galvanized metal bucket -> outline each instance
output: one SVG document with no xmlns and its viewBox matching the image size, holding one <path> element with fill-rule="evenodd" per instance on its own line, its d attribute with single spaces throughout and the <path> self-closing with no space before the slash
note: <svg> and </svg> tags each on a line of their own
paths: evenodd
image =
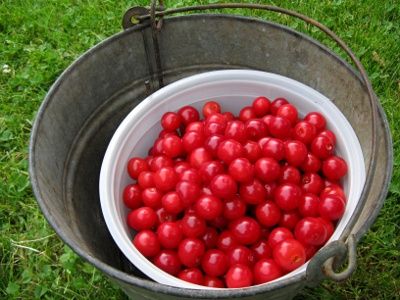
<svg viewBox="0 0 400 300">
<path fill-rule="evenodd" d="M 228 299 L 232 298 L 253 299 L 290 299 L 303 287 L 314 285 L 326 277 L 336 280 L 346 279 L 355 268 L 355 248 L 358 241 L 373 223 L 385 199 L 392 172 L 392 145 L 386 118 L 361 65 L 346 45 L 324 26 L 304 16 L 280 8 L 263 5 L 229 4 L 224 7 L 247 7 L 276 11 L 294 16 L 318 27 L 332 37 L 349 55 L 359 69 L 359 73 L 328 49 L 309 37 L 278 24 L 236 16 L 205 14 L 164 18 L 161 23 L 161 16 L 183 11 L 222 8 L 217 5 L 169 10 L 157 7 L 153 0 L 151 9 L 133 8 L 126 13 L 123 24 L 126 30 L 108 39 L 86 52 L 65 71 L 52 86 L 40 108 L 32 132 L 30 148 L 30 176 L 36 198 L 47 220 L 63 240 L 83 258 L 102 271 L 131 297 L 151 299 Z M 283 283 L 274 283 L 242 289 L 198 290 L 175 288 L 151 281 L 142 274 L 122 255 L 109 234 L 102 215 L 98 193 L 98 182 L 101 164 L 107 146 L 119 122 L 147 95 L 161 86 L 190 75 L 212 70 L 230 68 L 248 68 L 281 74 L 306 84 L 330 98 L 348 119 L 355 131 L 361 144 L 367 169 L 367 181 L 355 215 L 349 223 L 340 240 L 327 245 L 314 256 L 305 273 L 294 276 Z M 333 258 L 338 262 L 342 262 L 347 253 L 349 262 L 345 271 L 336 274 L 332 266 Z"/>
</svg>

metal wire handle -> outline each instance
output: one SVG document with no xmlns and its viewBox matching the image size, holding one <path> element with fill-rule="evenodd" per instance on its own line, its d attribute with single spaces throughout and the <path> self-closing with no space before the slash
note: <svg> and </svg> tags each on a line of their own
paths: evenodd
<svg viewBox="0 0 400 300">
<path fill-rule="evenodd" d="M 162 78 L 162 72 L 160 56 L 158 47 L 157 34 L 161 27 L 156 25 L 157 19 L 169 15 L 186 12 L 222 9 L 252 9 L 277 12 L 294 17 L 314 26 L 318 28 L 333 40 L 350 58 L 358 70 L 366 88 L 368 93 L 371 112 L 372 123 L 371 148 L 371 160 L 367 170 L 367 175 L 365 184 L 361 195 L 354 212 L 350 220 L 346 226 L 342 235 L 342 243 L 344 243 L 346 238 L 349 237 L 347 241 L 349 254 L 349 264 L 348 269 L 338 274 L 334 273 L 332 266 L 332 260 L 327 258 L 334 256 L 329 253 L 338 249 L 337 246 L 329 248 L 329 244 L 320 250 L 320 258 L 325 257 L 325 261 L 318 261 L 316 258 L 313 265 L 318 262 L 320 269 L 324 268 L 326 275 L 334 280 L 342 280 L 351 275 L 355 268 L 355 250 L 357 239 L 352 235 L 350 238 L 351 230 L 357 221 L 367 200 L 367 198 L 372 186 L 372 174 L 376 167 L 376 145 L 377 127 L 378 111 L 373 90 L 364 67 L 351 50 L 337 35 L 328 28 L 317 21 L 313 19 L 294 11 L 275 6 L 259 4 L 231 3 L 226 3 L 190 6 L 164 10 L 162 1 L 159 1 L 161 9 L 156 9 L 157 0 L 151 0 L 151 11 L 143 10 L 136 12 L 134 7 L 125 14 L 123 25 L 125 29 L 138 23 L 150 20 L 154 45 L 156 54 L 157 72 L 160 87 L 163 83 Z M 128 12 L 130 12 L 128 22 L 126 17 Z"/>
</svg>

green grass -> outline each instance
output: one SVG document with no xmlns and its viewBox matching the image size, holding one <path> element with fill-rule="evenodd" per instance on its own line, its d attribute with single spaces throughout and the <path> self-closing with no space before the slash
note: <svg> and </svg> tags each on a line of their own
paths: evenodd
<svg viewBox="0 0 400 300">
<path fill-rule="evenodd" d="M 127 8 L 138 3 L 145 5 L 148 1 L 74 0 L 2 0 L 0 7 L 0 230 L 0 299 L 125 299 L 124 295 L 99 272 L 83 261 L 59 240 L 43 217 L 32 194 L 27 173 L 28 141 L 35 114 L 46 92 L 57 77 L 75 58 L 108 36 L 120 31 L 121 16 Z M 394 141 L 394 174 L 386 202 L 377 220 L 358 247 L 358 269 L 348 281 L 339 284 L 326 281 L 316 288 L 304 290 L 298 299 L 393 299 L 400 294 L 400 168 L 400 21 L 400 5 L 398 1 L 351 0 L 321 1 L 313 0 L 303 1 L 270 1 L 269 3 L 296 10 L 324 23 L 347 42 L 365 66 L 388 117 Z M 285 17 L 263 12 L 235 11 L 233 12 L 276 20 L 333 45 L 314 29 Z M 219 1 L 193 0 L 171 1 L 165 1 L 168 7 Z"/>
</svg>

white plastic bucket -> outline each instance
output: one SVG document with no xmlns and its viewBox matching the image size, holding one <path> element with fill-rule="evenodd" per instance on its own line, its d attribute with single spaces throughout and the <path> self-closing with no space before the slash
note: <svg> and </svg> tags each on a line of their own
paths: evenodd
<svg viewBox="0 0 400 300">
<path fill-rule="evenodd" d="M 265 96 L 271 99 L 283 97 L 296 106 L 301 116 L 312 111 L 322 112 L 327 121 L 328 128 L 335 133 L 337 140 L 336 153 L 344 158 L 347 162 L 349 171 L 343 182 L 343 186 L 348 200 L 345 212 L 329 242 L 338 239 L 353 214 L 363 188 L 365 179 L 365 168 L 362 150 L 356 135 L 350 124 L 341 112 L 328 98 L 311 88 L 297 81 L 275 74 L 250 70 L 225 70 L 204 73 L 179 80 L 157 91 L 143 101 L 130 112 L 117 129 L 108 146 L 101 168 L 99 188 L 102 211 L 108 228 L 115 242 L 127 258 L 146 275 L 159 283 L 184 288 L 207 289 L 214 289 L 208 287 L 192 284 L 177 278 L 159 269 L 143 256 L 134 246 L 132 242 L 132 233 L 125 222 L 129 210 L 124 205 L 122 199 L 122 192 L 125 186 L 133 181 L 126 172 L 126 165 L 130 157 L 139 156 L 145 157 L 161 129 L 160 121 L 163 114 L 168 111 L 176 111 L 183 106 L 191 105 L 200 110 L 203 104 L 210 99 L 215 100 L 221 104 L 223 110 L 238 114 L 241 108 L 251 104 L 254 99 L 259 96 Z M 307 263 L 299 268 L 272 282 L 277 282 L 306 271 Z"/>
</svg>

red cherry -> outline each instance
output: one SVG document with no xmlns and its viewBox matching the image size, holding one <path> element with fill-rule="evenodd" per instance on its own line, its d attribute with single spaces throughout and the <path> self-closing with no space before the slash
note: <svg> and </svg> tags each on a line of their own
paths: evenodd
<svg viewBox="0 0 400 300">
<path fill-rule="evenodd" d="M 208 227 L 205 233 L 202 237 L 202 239 L 207 249 L 211 249 L 215 247 L 217 243 L 219 235 L 215 228 L 211 227 Z"/>
<path fill-rule="evenodd" d="M 203 285 L 204 283 L 204 277 L 200 269 L 196 268 L 190 268 L 183 270 L 178 274 L 178 278 L 180 278 L 180 279 L 194 284 Z"/>
<path fill-rule="evenodd" d="M 319 246 L 323 244 L 326 240 L 327 234 L 327 230 L 322 222 L 316 218 L 310 217 L 306 217 L 298 222 L 295 228 L 295 236 L 297 240 L 306 245 L 310 245 Z"/>
<path fill-rule="evenodd" d="M 218 198 L 214 196 L 209 195 L 205 195 L 203 196 L 202 196 L 196 201 L 195 208 L 197 215 L 206 220 L 211 220 L 216 218 L 222 214 L 223 209 L 223 205 L 222 201 Z"/>
<path fill-rule="evenodd" d="M 163 247 L 167 249 L 174 249 L 178 247 L 183 237 L 183 234 L 181 229 L 177 222 L 165 222 L 160 224 L 157 230 L 157 234 L 158 240 L 162 246 Z"/>
<path fill-rule="evenodd" d="M 244 158 L 237 158 L 232 161 L 229 166 L 229 174 L 232 178 L 238 182 L 248 182 L 252 180 L 254 175 L 254 168 L 252 164 L 250 163 L 248 159 Z"/>
<path fill-rule="evenodd" d="M 262 96 L 255 99 L 252 104 L 252 107 L 257 117 L 262 117 L 268 113 L 270 109 L 271 103 L 269 99 L 265 97 Z"/>
<path fill-rule="evenodd" d="M 252 181 L 247 183 L 241 183 L 239 193 L 243 200 L 249 204 L 258 204 L 264 201 L 266 197 L 266 192 L 265 188 L 261 182 L 256 179 Z"/>
<path fill-rule="evenodd" d="M 210 183 L 210 188 L 213 194 L 218 197 L 223 198 L 230 198 L 234 196 L 236 194 L 237 190 L 237 185 L 233 178 L 229 175 L 225 174 L 219 174 L 214 177 Z"/>
<path fill-rule="evenodd" d="M 204 147 L 213 157 L 217 157 L 217 151 L 220 144 L 222 142 L 225 140 L 225 137 L 221 135 L 214 135 L 207 137 L 204 143 Z"/>
<path fill-rule="evenodd" d="M 201 260 L 202 257 L 205 251 L 205 247 L 203 241 L 199 239 L 193 238 L 186 238 L 180 242 L 178 250 L 178 255 L 182 264 L 188 267 L 194 267 L 200 264 Z"/>
<path fill-rule="evenodd" d="M 134 210 L 129 213 L 127 217 L 127 224 L 132 228 L 138 231 L 148 229 L 150 229 L 156 225 L 157 221 L 157 216 L 153 209 L 152 209 L 148 207 L 142 207 Z"/>
<path fill-rule="evenodd" d="M 268 158 L 261 158 L 256 162 L 254 166 L 255 174 L 258 178 L 264 182 L 270 182 L 274 181 L 279 178 L 281 173 L 281 169 L 279 164 L 275 159 L 267 157 Z"/>
<path fill-rule="evenodd" d="M 166 272 L 172 275 L 176 275 L 180 272 L 181 264 L 179 258 L 176 252 L 172 250 L 162 250 L 158 255 L 154 257 L 153 262 L 157 267 Z"/>
<path fill-rule="evenodd" d="M 224 134 L 227 139 L 232 139 L 237 141 L 243 144 L 246 140 L 246 132 L 245 125 L 242 121 L 236 120 L 228 122 L 228 123 Z"/>
<path fill-rule="evenodd" d="M 304 121 L 306 121 L 315 126 L 318 132 L 319 132 L 325 129 L 326 125 L 326 121 L 324 117 L 320 113 L 316 112 L 313 112 L 309 113 L 305 116 Z"/>
<path fill-rule="evenodd" d="M 297 167 L 301 165 L 305 160 L 307 157 L 307 152 L 308 154 L 307 148 L 304 143 L 294 140 L 292 141 L 288 141 L 284 143 L 285 157 L 288 163 L 293 166 Z"/>
<path fill-rule="evenodd" d="M 204 163 L 199 167 L 198 173 L 204 183 L 209 184 L 211 181 L 216 175 L 224 173 L 224 166 L 222 162 L 218 161 L 209 161 Z"/>
<path fill-rule="evenodd" d="M 228 260 L 224 252 L 220 250 L 216 249 L 210 249 L 212 250 L 207 250 L 205 254 L 203 256 L 201 263 L 202 268 L 205 273 L 210 276 L 217 277 L 222 275 L 225 274 L 229 266 Z"/>
<path fill-rule="evenodd" d="M 129 159 L 127 166 L 127 170 L 129 175 L 132 179 L 137 179 L 140 173 L 148 170 L 148 167 L 146 162 L 144 159 L 136 157 Z"/>
<path fill-rule="evenodd" d="M 204 285 L 209 287 L 220 288 L 224 288 L 225 286 L 224 282 L 220 279 L 216 277 L 207 276 L 207 274 L 204 278 Z"/>
<path fill-rule="evenodd" d="M 162 168 L 167 167 L 173 167 L 174 165 L 173 160 L 170 158 L 164 155 L 157 155 L 159 156 L 155 156 L 151 161 L 150 166 L 151 171 L 155 172 L 156 171 Z"/>
<path fill-rule="evenodd" d="M 160 224 L 165 222 L 172 221 L 176 220 L 176 215 L 172 214 L 168 212 L 162 207 L 155 211 L 157 216 L 158 223 Z"/>
<path fill-rule="evenodd" d="M 228 121 L 227 121 L 226 117 L 222 114 L 218 113 L 215 113 L 211 115 L 205 120 L 206 125 L 208 123 L 218 123 L 223 129 L 224 132 L 226 127 Z"/>
<path fill-rule="evenodd" d="M 321 136 L 325 136 L 328 137 L 331 141 L 334 146 L 336 143 L 336 137 L 334 133 L 332 131 L 328 130 L 324 130 L 322 131 L 317 135 Z"/>
<path fill-rule="evenodd" d="M 292 230 L 296 227 L 297 223 L 301 220 L 301 217 L 297 210 L 293 210 L 295 211 L 284 212 L 282 215 L 282 217 L 279 223 L 279 226 L 287 228 L 291 230 Z"/>
<path fill-rule="evenodd" d="M 251 106 L 247 106 L 243 108 L 242 108 L 240 112 L 239 113 L 239 118 L 242 122 L 246 122 L 248 120 L 256 118 L 256 116 L 255 112 Z"/>
<path fill-rule="evenodd" d="M 161 199 L 163 195 L 161 192 L 156 189 L 157 188 L 151 187 L 153 188 L 147 188 L 143 190 L 141 194 L 142 200 L 144 205 L 150 207 L 154 209 L 161 207 Z"/>
<path fill-rule="evenodd" d="M 202 180 L 197 170 L 193 168 L 189 167 L 189 168 L 183 171 L 179 177 L 180 180 L 182 181 L 186 181 L 197 184 L 200 184 Z"/>
<path fill-rule="evenodd" d="M 269 246 L 273 249 L 276 245 L 285 240 L 289 239 L 293 239 L 294 237 L 291 231 L 288 229 L 284 227 L 275 227 L 270 233 L 268 237 L 268 242 Z"/>
<path fill-rule="evenodd" d="M 317 131 L 315 127 L 315 126 L 308 122 L 304 121 L 300 121 L 295 125 L 293 133 L 295 139 L 300 141 L 307 145 L 311 143 L 314 138 L 316 137 Z"/>
<path fill-rule="evenodd" d="M 260 238 L 261 234 L 261 230 L 260 226 L 257 221 L 252 218 L 248 217 L 242 217 L 232 221 L 231 226 L 231 230 L 235 238 L 238 242 L 242 244 L 247 245 L 254 243 Z"/>
<path fill-rule="evenodd" d="M 271 227 L 279 223 L 280 220 L 282 215 L 281 211 L 277 205 L 274 202 L 270 201 L 266 201 L 266 202 L 259 204 L 256 208 L 255 212 L 257 219 L 262 225 L 267 227 Z"/>
<path fill-rule="evenodd" d="M 251 248 L 252 249 L 257 261 L 262 259 L 269 258 L 272 256 L 272 249 L 270 245 L 264 240 L 259 240 L 259 241 L 252 245 Z"/>
<path fill-rule="evenodd" d="M 203 146 L 205 139 L 204 135 L 201 133 L 194 131 L 188 131 L 190 132 L 186 132 L 182 138 L 182 143 L 184 150 L 188 153 L 189 153 L 195 149 Z"/>
<path fill-rule="evenodd" d="M 254 274 L 254 283 L 256 284 L 260 284 L 268 282 L 280 277 L 284 274 L 283 273 L 281 269 L 277 263 L 272 259 L 266 258 L 259 260 L 254 266 L 253 270 Z"/>
<path fill-rule="evenodd" d="M 190 155 L 189 154 L 189 159 L 188 159 L 191 166 L 198 169 L 201 165 L 202 163 L 213 160 L 211 155 L 205 148 L 201 147 L 192 151 Z"/>
<path fill-rule="evenodd" d="M 263 156 L 273 158 L 278 161 L 283 159 L 285 156 L 284 143 L 279 139 L 273 138 L 269 138 L 264 144 L 262 148 L 262 152 Z"/>
<path fill-rule="evenodd" d="M 333 181 L 326 179 L 324 181 L 324 186 L 327 187 L 331 187 L 333 184 L 333 186 L 338 185 L 336 186 L 341 186 L 340 182 L 336 181 Z"/>
<path fill-rule="evenodd" d="M 181 181 L 177 183 L 176 187 L 176 191 L 179 196 L 181 199 L 184 207 L 188 207 L 194 203 L 198 197 L 200 193 L 200 187 L 197 183 L 186 181 Z"/>
<path fill-rule="evenodd" d="M 181 222 L 182 230 L 185 236 L 188 237 L 195 238 L 200 237 L 204 235 L 207 229 L 205 221 L 201 218 L 193 214 L 186 214 L 183 218 Z"/>
<path fill-rule="evenodd" d="M 269 121 L 268 130 L 270 132 L 273 137 L 285 139 L 285 138 L 289 138 L 291 135 L 291 123 L 285 118 L 283 118 L 278 116 L 276 117 L 271 118 L 271 121 Z"/>
<path fill-rule="evenodd" d="M 344 202 L 346 201 L 346 197 L 343 190 L 340 186 L 335 184 L 332 184 L 324 188 L 320 194 L 320 198 L 329 195 L 334 195 L 340 197 Z"/>
<path fill-rule="evenodd" d="M 146 257 L 153 257 L 159 253 L 160 249 L 160 245 L 159 241 L 153 231 L 149 230 L 143 230 L 138 233 L 135 236 L 133 243 L 140 253 Z"/>
<path fill-rule="evenodd" d="M 123 193 L 123 201 L 126 207 L 133 209 L 140 207 L 142 203 L 141 190 L 138 184 L 129 184 L 124 188 Z"/>
<path fill-rule="evenodd" d="M 164 114 L 161 119 L 161 124 L 164 129 L 169 131 L 173 131 L 179 128 L 182 122 L 181 116 L 177 114 L 172 112 L 168 112 Z"/>
<path fill-rule="evenodd" d="M 191 168 L 190 164 L 188 162 L 184 161 L 180 161 L 175 164 L 174 169 L 175 172 L 180 178 L 184 171 L 185 171 Z"/>
<path fill-rule="evenodd" d="M 290 121 L 290 122 L 292 126 L 295 125 L 298 119 L 298 112 L 296 108 L 293 105 L 289 104 L 282 104 L 278 109 L 276 113 L 276 117 L 277 116 L 285 118 Z"/>
<path fill-rule="evenodd" d="M 314 155 L 320 159 L 326 159 L 332 155 L 334 151 L 335 148 L 333 143 L 332 142 L 328 137 L 324 136 L 318 136 L 312 141 L 311 146 L 311 151 Z"/>
<path fill-rule="evenodd" d="M 244 145 L 244 157 L 248 159 L 249 161 L 253 163 L 258 160 L 261 156 L 261 150 L 257 142 L 251 141 L 247 141 Z"/>
<path fill-rule="evenodd" d="M 205 118 L 206 118 L 215 113 L 219 113 L 221 112 L 221 108 L 219 104 L 217 102 L 213 101 L 209 101 L 204 104 L 203 109 L 202 111 Z"/>
<path fill-rule="evenodd" d="M 160 138 L 156 139 L 152 148 L 152 151 L 148 154 L 154 155 L 152 156 L 162 155 L 163 153 L 163 138 Z"/>
<path fill-rule="evenodd" d="M 194 107 L 190 106 L 185 106 L 180 109 L 179 108 L 178 115 L 181 117 L 182 123 L 186 126 L 191 123 L 194 122 L 198 121 L 200 117 L 199 114 L 199 113 Z"/>
<path fill-rule="evenodd" d="M 149 153 L 148 155 L 145 159 L 145 160 L 147 164 L 148 168 L 150 168 L 152 159 L 155 158 L 151 155 Z M 150 150 L 149 151 L 150 153 Z"/>
<path fill-rule="evenodd" d="M 326 243 L 333 234 L 335 230 L 334 226 L 332 222 L 326 219 L 320 217 L 318 218 L 317 218 L 325 227 L 327 231 L 327 236 L 325 241 L 323 242 Z"/>
<path fill-rule="evenodd" d="M 255 257 L 253 252 L 248 248 L 244 246 L 239 245 L 230 249 L 227 253 L 228 260 L 230 265 L 241 264 L 250 266 L 254 264 L 255 262 Z"/>
<path fill-rule="evenodd" d="M 292 183 L 297 185 L 300 184 L 301 179 L 301 175 L 299 170 L 295 167 L 289 165 L 282 167 L 281 177 L 280 175 L 279 183 L 283 184 L 284 183 Z"/>
<path fill-rule="evenodd" d="M 270 109 L 272 115 L 276 115 L 277 112 L 280 106 L 290 103 L 284 98 L 277 98 L 273 101 L 272 101 Z"/>
<path fill-rule="evenodd" d="M 170 213 L 175 215 L 183 211 L 184 207 L 184 203 L 181 198 L 177 192 L 173 192 L 171 191 L 163 196 L 161 200 L 162 207 L 166 210 L 166 212 Z"/>
<path fill-rule="evenodd" d="M 175 157 L 180 156 L 183 152 L 183 147 L 182 140 L 178 137 L 174 135 L 166 137 L 163 140 L 163 153 L 168 157 Z"/>
<path fill-rule="evenodd" d="M 302 180 L 302 184 L 301 186 L 304 192 L 306 193 L 310 193 L 318 195 L 322 190 L 324 187 L 324 182 L 320 176 L 318 174 L 314 173 L 305 173 L 303 176 Z"/>
<path fill-rule="evenodd" d="M 307 153 L 307 156 L 303 163 L 301 164 L 300 168 L 305 172 L 317 173 L 320 169 L 321 165 L 321 162 L 318 157 L 311 153 Z"/>
<path fill-rule="evenodd" d="M 313 257 L 318 250 L 319 247 L 311 245 L 303 245 L 305 249 L 306 257 L 306 261 L 307 261 L 312 257 Z"/>
<path fill-rule="evenodd" d="M 239 243 L 236 239 L 232 231 L 226 230 L 227 231 L 222 231 L 218 238 L 217 243 L 217 245 L 218 249 L 219 249 L 226 252 L 233 248 L 234 247 L 239 245 Z"/>
<path fill-rule="evenodd" d="M 325 196 L 321 196 L 319 206 L 319 210 L 320 216 L 329 220 L 336 220 L 340 219 L 343 215 L 345 210 L 345 203 L 341 197 L 334 195 L 327 195 Z"/>
<path fill-rule="evenodd" d="M 217 157 L 221 160 L 227 164 L 228 164 L 235 159 L 243 156 L 244 150 L 242 145 L 238 142 L 232 139 L 228 139 L 221 142 L 218 147 L 217 152 Z"/>
<path fill-rule="evenodd" d="M 275 118 L 275 116 L 268 114 L 270 115 L 265 115 L 262 119 L 262 120 L 266 125 L 268 130 L 271 127 L 273 122 Z"/>
<path fill-rule="evenodd" d="M 204 133 L 205 137 L 208 137 L 214 135 L 220 135 L 224 134 L 225 129 L 224 126 L 219 123 L 213 122 L 206 122 L 204 126 Z"/>
<path fill-rule="evenodd" d="M 330 180 L 338 180 L 340 179 L 347 174 L 347 170 L 348 170 L 346 162 L 340 157 L 336 156 L 332 156 L 323 161 L 322 166 L 322 171 L 325 177 L 329 179 Z"/>
<path fill-rule="evenodd" d="M 163 129 L 159 134 L 159 138 L 162 139 L 166 138 L 164 137 L 174 136 L 178 136 L 178 135 L 177 131 L 170 131 Z"/>
<path fill-rule="evenodd" d="M 254 140 L 256 141 L 263 137 L 265 137 L 268 133 L 267 128 L 263 121 L 258 119 L 251 119 L 246 121 L 245 126 L 245 130 L 247 139 Z"/>
<path fill-rule="evenodd" d="M 204 123 L 199 121 L 195 121 L 188 124 L 187 125 L 185 129 L 186 134 L 188 132 L 194 131 L 200 134 L 203 134 L 204 130 Z"/>
<path fill-rule="evenodd" d="M 239 197 L 235 197 L 231 199 L 224 202 L 223 215 L 224 218 L 228 220 L 232 220 L 236 219 L 245 215 L 246 211 L 246 205 L 244 201 L 242 201 Z"/>
<path fill-rule="evenodd" d="M 253 274 L 251 270 L 248 266 L 240 264 L 236 264 L 236 265 L 231 266 L 226 274 L 226 279 L 225 277 L 226 284 L 228 288 L 238 288 L 247 287 L 253 284 Z"/>
<path fill-rule="evenodd" d="M 296 240 L 292 239 L 286 239 L 275 246 L 273 250 L 273 257 L 276 263 L 283 269 L 287 271 L 291 271 L 298 268 L 305 263 L 306 257 L 304 246 Z"/>
<path fill-rule="evenodd" d="M 299 203 L 298 209 L 300 213 L 303 217 L 317 217 L 319 214 L 319 199 L 316 195 L 307 193 L 302 196 Z"/>
<path fill-rule="evenodd" d="M 293 184 L 287 183 L 288 184 L 283 184 L 277 187 L 274 194 L 276 203 L 282 210 L 287 211 L 293 210 L 297 208 L 300 201 L 301 195 L 302 197 L 302 192 L 299 186 Z"/>
<path fill-rule="evenodd" d="M 230 112 L 224 112 L 222 115 L 224 116 L 227 122 L 231 121 L 235 119 L 235 116 Z"/>
<path fill-rule="evenodd" d="M 165 167 L 158 170 L 154 173 L 154 181 L 155 187 L 161 191 L 168 191 L 174 188 L 178 180 L 178 178 L 173 168 L 171 167 Z"/>
<path fill-rule="evenodd" d="M 138 180 L 139 186 L 143 189 L 154 187 L 156 186 L 155 183 L 154 179 L 155 175 L 153 172 L 147 171 L 143 171 L 145 172 L 140 173 Z"/>
</svg>

